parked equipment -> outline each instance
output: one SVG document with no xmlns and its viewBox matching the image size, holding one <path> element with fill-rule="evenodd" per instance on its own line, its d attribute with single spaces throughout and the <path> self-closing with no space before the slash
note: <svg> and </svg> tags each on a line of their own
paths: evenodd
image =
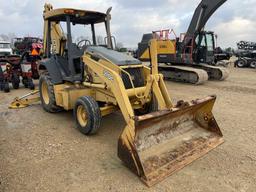
<svg viewBox="0 0 256 192">
<path fill-rule="evenodd" d="M 28 51 L 21 56 L 15 55 L 11 55 L 3 57 L 0 57 L 0 90 L 7 92 L 11 91 L 10 90 L 9 83 L 11 83 L 14 89 L 18 89 L 20 85 L 20 79 L 22 79 L 22 82 L 25 88 L 28 88 L 32 90 L 35 88 L 33 81 L 33 79 L 38 79 L 39 77 L 37 66 L 38 57 L 30 54 Z"/>
<path fill-rule="evenodd" d="M 255 42 L 241 41 L 237 43 L 237 45 L 238 49 L 236 53 L 237 59 L 235 62 L 235 67 L 243 68 L 245 67 L 256 68 L 256 44 Z"/>
<path fill-rule="evenodd" d="M 229 67 L 227 66 L 231 65 L 232 61 L 231 63 L 230 59 L 232 57 L 233 53 L 231 52 L 226 51 L 219 47 L 216 47 L 214 50 L 214 65 L 216 66 Z"/>
<path fill-rule="evenodd" d="M 12 55 L 11 43 L 7 41 L 1 41 L 0 39 L 0 57 L 11 55 Z"/>
<path fill-rule="evenodd" d="M 238 49 L 240 50 L 255 51 L 256 49 L 256 43 L 255 42 L 245 41 L 239 41 L 237 44 Z"/>
<path fill-rule="evenodd" d="M 227 69 L 220 67 L 212 66 L 215 60 L 214 53 L 215 44 L 214 39 L 214 33 L 212 32 L 203 31 L 206 23 L 214 12 L 227 0 L 202 0 L 195 12 L 186 34 L 182 34 L 178 38 L 173 30 L 168 30 L 156 31 L 151 34 L 145 34 L 138 46 L 138 58 L 143 61 L 149 61 L 149 54 L 148 43 L 153 38 L 158 38 L 158 57 L 159 63 L 159 69 L 166 79 L 196 84 L 201 84 L 209 79 L 216 80 L 224 80 L 228 77 L 228 73 Z M 174 34 L 175 38 L 170 40 L 170 34 Z"/>
<path fill-rule="evenodd" d="M 33 54 L 39 55 L 41 54 L 42 46 L 42 39 L 41 39 L 37 37 L 25 37 L 23 38 L 16 38 L 14 41 L 14 53 L 18 55 L 22 55 L 26 52 L 31 51 L 29 52 L 33 52 Z"/>
<path fill-rule="evenodd" d="M 256 50 L 252 51 L 246 50 L 242 50 L 244 51 L 240 51 L 236 53 L 237 59 L 235 62 L 235 67 L 243 68 L 245 67 L 256 68 Z"/>
<path fill-rule="evenodd" d="M 23 38 L 16 38 L 16 40 L 14 44 L 14 49 L 16 53 L 21 55 L 21 64 L 22 70 L 24 74 L 28 78 L 34 79 L 38 79 L 39 77 L 39 72 L 37 68 L 37 62 L 41 60 L 41 57 L 43 49 L 43 43 L 41 39 L 36 37 L 25 37 Z"/>
<path fill-rule="evenodd" d="M 118 157 L 149 186 L 153 185 L 192 162 L 223 142 L 222 134 L 212 114 L 212 110 L 216 97 L 211 96 L 201 100 L 195 100 L 190 102 L 179 101 L 177 105 L 173 105 L 166 88 L 162 75 L 158 73 L 157 58 L 157 43 L 155 39 L 150 41 L 151 68 L 146 67 L 138 60 L 125 54 L 113 50 L 113 46 L 110 29 L 110 8 L 106 13 L 72 9 L 58 9 L 54 10 L 50 4 L 46 4 L 44 14 L 44 52 L 47 59 L 41 61 L 40 68 L 43 72 L 39 81 L 39 91 L 41 103 L 45 111 L 53 113 L 65 110 L 73 110 L 74 116 L 78 129 L 85 135 L 95 134 L 101 126 L 101 118 L 118 110 L 122 112 L 126 125 L 118 140 Z M 76 44 L 72 41 L 71 27 L 78 25 L 89 26 L 92 32 L 92 41 L 85 39 Z M 97 45 L 96 40 L 95 27 L 102 23 L 106 25 L 107 43 L 106 47 Z M 60 25 L 64 22 L 67 30 L 67 38 Z M 13 105 L 18 106 L 22 99 L 17 99 Z"/>
<path fill-rule="evenodd" d="M 216 47 L 214 51 L 215 62 L 216 64 L 220 61 L 226 60 L 230 60 L 230 59 L 232 55 L 232 53 L 225 51 L 220 47 Z"/>
<path fill-rule="evenodd" d="M 14 89 L 18 89 L 20 84 L 20 79 L 22 79 L 22 82 L 25 88 L 34 89 L 35 87 L 32 79 L 39 79 L 39 74 L 37 62 L 41 59 L 40 55 L 42 50 L 42 43 L 39 38 L 26 37 L 25 39 L 18 38 L 15 43 L 15 52 L 22 55 L 15 55 L 9 54 L 0 57 L 0 90 L 4 90 L 6 92 L 10 91 L 9 83 L 11 82 Z"/>
<path fill-rule="evenodd" d="M 5 92 L 9 92 L 10 90 L 9 83 L 12 83 L 12 87 L 15 89 L 18 89 L 19 87 L 21 70 L 19 62 L 20 62 L 20 56 L 14 55 L 10 55 L 8 56 L 0 57 L 0 90 L 2 90 Z"/>
</svg>

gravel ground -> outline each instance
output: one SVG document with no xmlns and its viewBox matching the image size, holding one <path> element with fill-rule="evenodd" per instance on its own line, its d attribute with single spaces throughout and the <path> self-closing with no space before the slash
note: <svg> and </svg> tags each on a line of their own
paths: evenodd
<svg viewBox="0 0 256 192">
<path fill-rule="evenodd" d="M 90 137 L 83 136 L 75 129 L 71 111 L 58 114 L 49 114 L 43 111 L 40 105 L 36 105 L 20 110 L 11 110 L 7 108 L 13 98 L 29 91 L 25 89 L 13 90 L 9 93 L 0 93 L 0 192 L 43 192 L 50 191 L 54 192 L 107 191 L 156 191 L 189 192 L 193 191 L 212 192 L 256 192 L 256 71 L 252 69 L 238 69 L 230 68 L 231 74 L 229 78 L 223 82 L 210 81 L 201 86 L 167 82 L 168 89 L 174 101 L 181 99 L 190 100 L 197 98 L 202 98 L 208 95 L 216 94 L 218 98 L 214 108 L 214 114 L 224 135 L 225 143 L 198 160 L 151 188 L 147 188 L 138 178 L 125 167 L 116 155 L 117 139 L 125 124 L 121 114 L 115 113 L 104 118 L 101 129 L 97 135 Z"/>
</svg>

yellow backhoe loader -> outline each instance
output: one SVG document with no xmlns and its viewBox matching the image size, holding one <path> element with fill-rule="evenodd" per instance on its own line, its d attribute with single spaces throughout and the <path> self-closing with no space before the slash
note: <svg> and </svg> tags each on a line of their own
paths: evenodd
<svg viewBox="0 0 256 192">
<path fill-rule="evenodd" d="M 188 102 L 181 101 L 173 106 L 162 76 L 158 73 L 157 54 L 156 50 L 157 43 L 155 39 L 150 41 L 151 67 L 146 67 L 139 60 L 113 50 L 113 45 L 110 30 L 110 9 L 105 13 L 73 9 L 52 9 L 52 5 L 46 4 L 44 15 L 45 26 L 44 33 L 44 50 L 46 59 L 41 62 L 40 68 L 42 72 L 39 82 L 39 91 L 41 103 L 45 111 L 53 113 L 63 110 L 73 110 L 74 117 L 78 129 L 85 135 L 95 134 L 101 125 L 101 118 L 115 111 L 120 110 L 125 120 L 126 124 L 118 140 L 118 157 L 149 186 L 153 185 L 202 156 L 223 142 L 223 136 L 212 114 L 212 110 L 216 97 L 212 96 Z M 73 43 L 71 28 L 77 25 L 91 27 L 92 39 L 84 39 L 77 44 Z M 103 23 L 106 30 L 107 45 L 97 45 L 95 31 L 95 27 Z M 64 21 L 67 32 L 65 36 L 61 26 Z M 17 106 L 20 98 L 16 98 L 14 105 Z M 29 103 L 27 99 L 23 106 Z"/>
</svg>

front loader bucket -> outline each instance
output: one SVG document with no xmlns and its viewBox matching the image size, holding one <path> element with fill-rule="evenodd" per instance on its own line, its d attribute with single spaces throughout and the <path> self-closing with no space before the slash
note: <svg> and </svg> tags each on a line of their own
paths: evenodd
<svg viewBox="0 0 256 192">
<path fill-rule="evenodd" d="M 150 187 L 202 156 L 222 143 L 223 143 L 223 136 L 216 122 L 212 113 L 212 109 L 216 98 L 214 95 L 205 99 L 192 101 L 191 103 L 184 103 L 169 110 L 159 111 L 141 116 L 135 118 L 135 127 L 127 125 L 119 139 L 118 146 L 118 157 Z"/>
</svg>

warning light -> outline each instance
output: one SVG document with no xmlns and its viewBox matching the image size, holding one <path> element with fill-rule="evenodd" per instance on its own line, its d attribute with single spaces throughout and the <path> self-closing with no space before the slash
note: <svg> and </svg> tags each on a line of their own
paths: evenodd
<svg viewBox="0 0 256 192">
<path fill-rule="evenodd" d="M 67 9 L 63 11 L 65 12 L 63 13 L 70 14 L 74 14 L 75 11 L 71 9 Z"/>
</svg>

